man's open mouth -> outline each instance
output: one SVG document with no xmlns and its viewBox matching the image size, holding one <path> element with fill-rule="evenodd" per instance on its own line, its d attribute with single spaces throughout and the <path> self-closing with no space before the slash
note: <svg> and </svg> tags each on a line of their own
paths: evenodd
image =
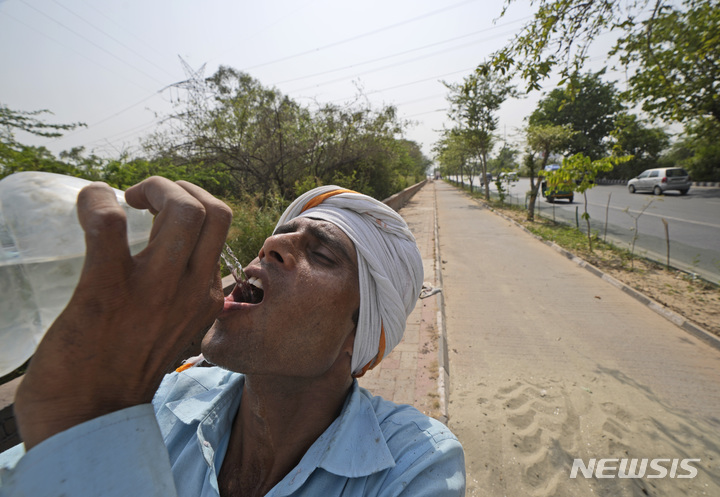
<svg viewBox="0 0 720 497">
<path fill-rule="evenodd" d="M 255 277 L 251 277 L 246 281 L 238 281 L 236 286 L 232 293 L 225 298 L 226 304 L 229 302 L 239 303 L 258 304 L 262 302 L 264 295 L 263 285 L 261 280 Z"/>
</svg>

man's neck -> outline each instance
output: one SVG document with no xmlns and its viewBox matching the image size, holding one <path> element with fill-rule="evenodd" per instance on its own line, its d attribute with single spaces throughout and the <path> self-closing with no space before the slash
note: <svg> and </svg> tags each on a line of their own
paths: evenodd
<svg viewBox="0 0 720 497">
<path fill-rule="evenodd" d="M 265 376 L 247 376 L 244 384 L 240 408 L 234 420 L 229 445 L 219 476 L 220 493 L 224 496 L 241 495 L 264 495 L 299 463 L 304 454 L 340 413 L 352 383 L 350 376 L 344 381 L 325 382 L 319 386 L 317 382 Z"/>
</svg>

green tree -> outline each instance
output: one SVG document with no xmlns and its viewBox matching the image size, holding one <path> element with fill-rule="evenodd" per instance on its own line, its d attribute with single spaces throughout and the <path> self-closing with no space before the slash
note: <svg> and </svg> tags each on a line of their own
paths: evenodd
<svg viewBox="0 0 720 497">
<path fill-rule="evenodd" d="M 658 166 L 662 153 L 669 145 L 669 136 L 663 129 L 648 126 L 634 114 L 623 113 L 615 120 L 615 129 L 611 132 L 614 155 L 631 155 L 633 158 L 624 163 L 619 164 L 604 176 L 609 178 L 628 179 L 635 177 L 646 169 Z"/>
<path fill-rule="evenodd" d="M 260 192 L 271 197 L 275 191 L 287 200 L 298 191 L 310 186 L 345 181 L 344 186 L 381 198 L 394 193 L 409 181 L 408 169 L 413 162 L 409 148 L 401 140 L 403 126 L 394 107 L 389 106 L 376 110 L 369 107 L 326 105 L 314 110 L 300 105 L 274 88 L 267 88 L 245 73 L 223 66 L 211 78 L 186 82 L 187 95 L 168 119 L 170 126 L 147 141 L 147 149 L 153 159 L 164 158 L 176 165 L 209 168 L 213 171 L 225 171 L 232 177 L 237 191 Z"/>
<path fill-rule="evenodd" d="M 0 140 L 4 143 L 14 143 L 14 133 L 17 131 L 23 131 L 38 136 L 54 138 L 59 137 L 63 135 L 62 131 L 67 131 L 72 130 L 79 126 L 86 126 L 82 123 L 64 124 L 57 124 L 47 123 L 37 117 L 46 114 L 53 114 L 48 110 L 22 111 L 13 110 L 0 103 Z"/>
<path fill-rule="evenodd" d="M 461 184 L 464 186 L 464 179 L 466 172 L 467 160 L 470 154 L 467 149 L 467 145 L 461 134 L 457 128 L 444 130 L 441 139 L 434 145 L 433 150 L 435 154 L 435 158 L 439 165 L 441 174 L 445 177 L 459 175 Z"/>
<path fill-rule="evenodd" d="M 432 162 L 422 151 L 421 146 L 417 143 L 413 141 L 405 139 L 401 139 L 396 141 L 400 157 L 398 163 L 398 174 L 402 175 L 411 180 L 413 184 L 423 180 L 427 175 Z"/>
<path fill-rule="evenodd" d="M 605 157 L 597 160 L 593 160 L 581 154 L 576 154 L 572 156 L 564 159 L 561 168 L 555 171 L 547 173 L 547 180 L 548 184 L 563 185 L 563 189 L 568 185 L 573 184 L 574 191 L 583 194 L 584 202 L 584 210 L 582 217 L 586 222 L 587 226 L 588 248 L 592 253 L 592 237 L 590 225 L 590 216 L 587 210 L 587 191 L 595 186 L 595 180 L 599 174 L 607 172 L 613 169 L 616 164 L 627 161 L 631 157 Z"/>
<path fill-rule="evenodd" d="M 708 118 L 699 120 L 686 126 L 685 132 L 662 159 L 661 164 L 667 167 L 681 166 L 687 169 L 694 181 L 720 181 L 720 125 L 715 120 Z"/>
<path fill-rule="evenodd" d="M 629 78 L 629 88 L 625 95 L 628 100 L 641 103 L 644 110 L 667 121 L 689 122 L 706 116 L 720 123 L 720 100 L 718 83 L 720 79 L 720 3 L 716 0 L 684 0 L 682 9 L 657 2 L 649 18 L 633 27 L 617 44 L 613 53 L 619 53 L 621 62 L 628 67 L 638 67 Z"/>
<path fill-rule="evenodd" d="M 497 129 L 498 119 L 495 115 L 504 101 L 509 97 L 516 95 L 515 88 L 509 83 L 508 79 L 485 72 L 481 73 L 476 71 L 464 79 L 463 83 L 455 85 L 444 83 L 450 92 L 447 98 L 450 104 L 450 109 L 448 115 L 456 124 L 459 133 L 462 137 L 470 154 L 468 158 L 472 166 L 479 164 L 479 172 L 484 179 L 488 172 L 487 167 L 488 155 L 492 149 L 495 129 Z M 489 201 L 489 185 L 487 181 L 483 181 L 485 188 L 485 196 Z"/>
<path fill-rule="evenodd" d="M 79 177 L 86 177 L 83 171 L 70 164 L 57 159 L 47 148 L 23 145 L 17 143 L 12 146 L 0 143 L 0 178 L 17 172 L 28 171 L 43 171 Z"/>
<path fill-rule="evenodd" d="M 620 36 L 610 54 L 618 56 L 628 75 L 628 88 L 621 96 L 633 103 L 637 102 L 654 117 L 690 124 L 706 118 L 718 121 L 720 113 L 720 101 L 717 83 L 720 79 L 720 3 L 716 0 L 631 0 L 625 3 L 618 0 L 601 0 L 589 2 L 576 0 L 530 0 L 536 10 L 532 20 L 504 47 L 493 54 L 490 65 L 480 67 L 520 76 L 526 82 L 528 91 L 541 88 L 541 82 L 557 71 L 562 75 L 561 86 L 582 69 L 587 59 L 588 50 L 600 34 L 614 31 Z M 713 128 L 707 129 L 704 124 L 698 124 L 688 133 L 711 132 L 702 142 L 711 143 Z M 516 0 L 506 0 L 502 16 Z M 708 150 L 704 146 L 697 156 L 707 157 Z M 697 164 L 704 172 L 708 169 Z"/>
<path fill-rule="evenodd" d="M 577 132 L 573 131 L 571 126 L 567 125 L 529 125 L 526 130 L 526 137 L 528 146 L 531 152 L 526 164 L 529 170 L 531 191 L 529 192 L 528 215 L 528 220 L 534 220 L 534 210 L 539 188 L 541 183 L 540 172 L 544 170 L 552 154 L 563 152 L 566 150 L 573 137 Z M 536 164 L 535 157 L 536 153 L 540 155 L 540 163 Z M 536 171 L 538 175 L 537 182 L 535 177 Z"/>
<path fill-rule="evenodd" d="M 541 89 L 541 82 L 558 71 L 562 78 L 560 85 L 564 84 L 574 75 L 581 71 L 588 57 L 588 50 L 599 35 L 612 31 L 631 32 L 636 24 L 638 17 L 642 15 L 649 5 L 660 6 L 671 4 L 671 0 L 631 0 L 626 2 L 618 0 L 598 0 L 590 1 L 568 0 L 530 0 L 530 5 L 536 9 L 532 19 L 506 46 L 493 54 L 489 65 L 480 66 L 483 70 L 490 71 L 494 70 L 520 76 L 526 83 L 528 91 Z M 505 0 L 505 4 L 500 16 L 501 18 L 517 0 Z"/>
<path fill-rule="evenodd" d="M 622 107 L 615 84 L 602 81 L 603 70 L 598 72 L 572 76 L 564 87 L 554 89 L 540 101 L 528 119 L 529 125 L 569 125 L 577 132 L 568 144 L 568 153 L 573 154 L 582 153 L 594 160 L 607 155 L 606 141 L 615 126 L 615 119 Z"/>
<path fill-rule="evenodd" d="M 213 76 L 203 81 L 195 81 L 187 86 L 187 96 L 176 104 L 176 111 L 168 118 L 171 128 L 155 134 L 146 142 L 146 149 L 156 158 L 168 159 L 176 165 L 203 164 L 225 169 L 231 173 L 240 188 L 266 192 L 276 189 L 284 195 L 289 194 L 297 178 L 297 163 L 307 152 L 307 135 L 297 136 L 310 128 L 308 113 L 279 91 L 263 87 L 259 81 L 232 68 L 222 66 Z"/>
<path fill-rule="evenodd" d="M 511 171 L 516 169 L 516 158 L 519 153 L 519 151 L 511 146 L 504 144 L 502 148 L 499 151 L 496 157 L 489 159 L 488 164 L 488 171 L 494 174 Z"/>
<path fill-rule="evenodd" d="M 18 131 L 28 133 L 37 136 L 49 138 L 59 137 L 66 131 L 72 130 L 79 126 L 84 126 L 80 123 L 70 124 L 57 124 L 47 123 L 38 117 L 51 112 L 47 110 L 27 111 L 16 111 L 0 103 L 0 178 L 19 171 L 32 171 L 39 170 L 75 176 L 85 176 L 82 169 L 57 159 L 47 148 L 40 146 L 29 146 L 18 142 L 15 136 Z"/>
<path fill-rule="evenodd" d="M 324 119 L 330 118 L 334 124 L 334 130 L 332 134 L 319 135 L 319 140 L 314 146 L 322 147 L 324 154 L 314 162 L 312 167 L 325 173 L 321 178 L 326 182 L 331 181 L 337 183 L 336 177 L 355 178 L 352 185 L 344 185 L 380 199 L 385 198 L 408 186 L 408 167 L 411 163 L 407 142 L 400 137 L 403 127 L 397 116 L 396 109 L 390 105 L 377 111 L 369 107 L 334 109 L 330 115 L 325 114 Z"/>
</svg>

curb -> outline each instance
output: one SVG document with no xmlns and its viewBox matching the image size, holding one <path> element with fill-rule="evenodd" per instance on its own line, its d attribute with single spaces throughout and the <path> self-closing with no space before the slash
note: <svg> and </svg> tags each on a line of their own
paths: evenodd
<svg viewBox="0 0 720 497">
<path fill-rule="evenodd" d="M 449 419 L 448 410 L 449 388 L 450 381 L 448 348 L 447 343 L 447 333 L 445 325 L 445 316 L 444 293 L 442 290 L 436 295 L 437 315 L 437 323 L 439 335 L 438 346 L 438 388 L 441 416 L 440 421 L 447 425 Z M 435 186 L 433 182 L 433 202 L 434 224 L 435 278 L 439 288 L 444 288 L 443 284 L 439 240 L 439 232 L 436 193 Z"/>
<path fill-rule="evenodd" d="M 546 240 L 533 233 L 521 224 L 481 202 L 485 207 L 496 215 L 512 223 L 536 239 L 547 245 L 589 272 L 619 289 L 664 318 L 690 334 L 714 348 L 720 351 L 720 338 L 697 325 L 638 291 L 602 271 L 588 262 L 556 244 Z"/>
</svg>

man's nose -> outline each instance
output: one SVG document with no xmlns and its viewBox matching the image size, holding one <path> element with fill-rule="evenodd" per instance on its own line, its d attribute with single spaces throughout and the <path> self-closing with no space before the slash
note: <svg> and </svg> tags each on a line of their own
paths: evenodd
<svg viewBox="0 0 720 497">
<path fill-rule="evenodd" d="M 266 239 L 258 255 L 261 262 L 271 263 L 277 263 L 288 269 L 294 267 L 296 263 L 296 245 L 298 233 L 288 233 L 286 234 L 272 235 Z"/>
</svg>

